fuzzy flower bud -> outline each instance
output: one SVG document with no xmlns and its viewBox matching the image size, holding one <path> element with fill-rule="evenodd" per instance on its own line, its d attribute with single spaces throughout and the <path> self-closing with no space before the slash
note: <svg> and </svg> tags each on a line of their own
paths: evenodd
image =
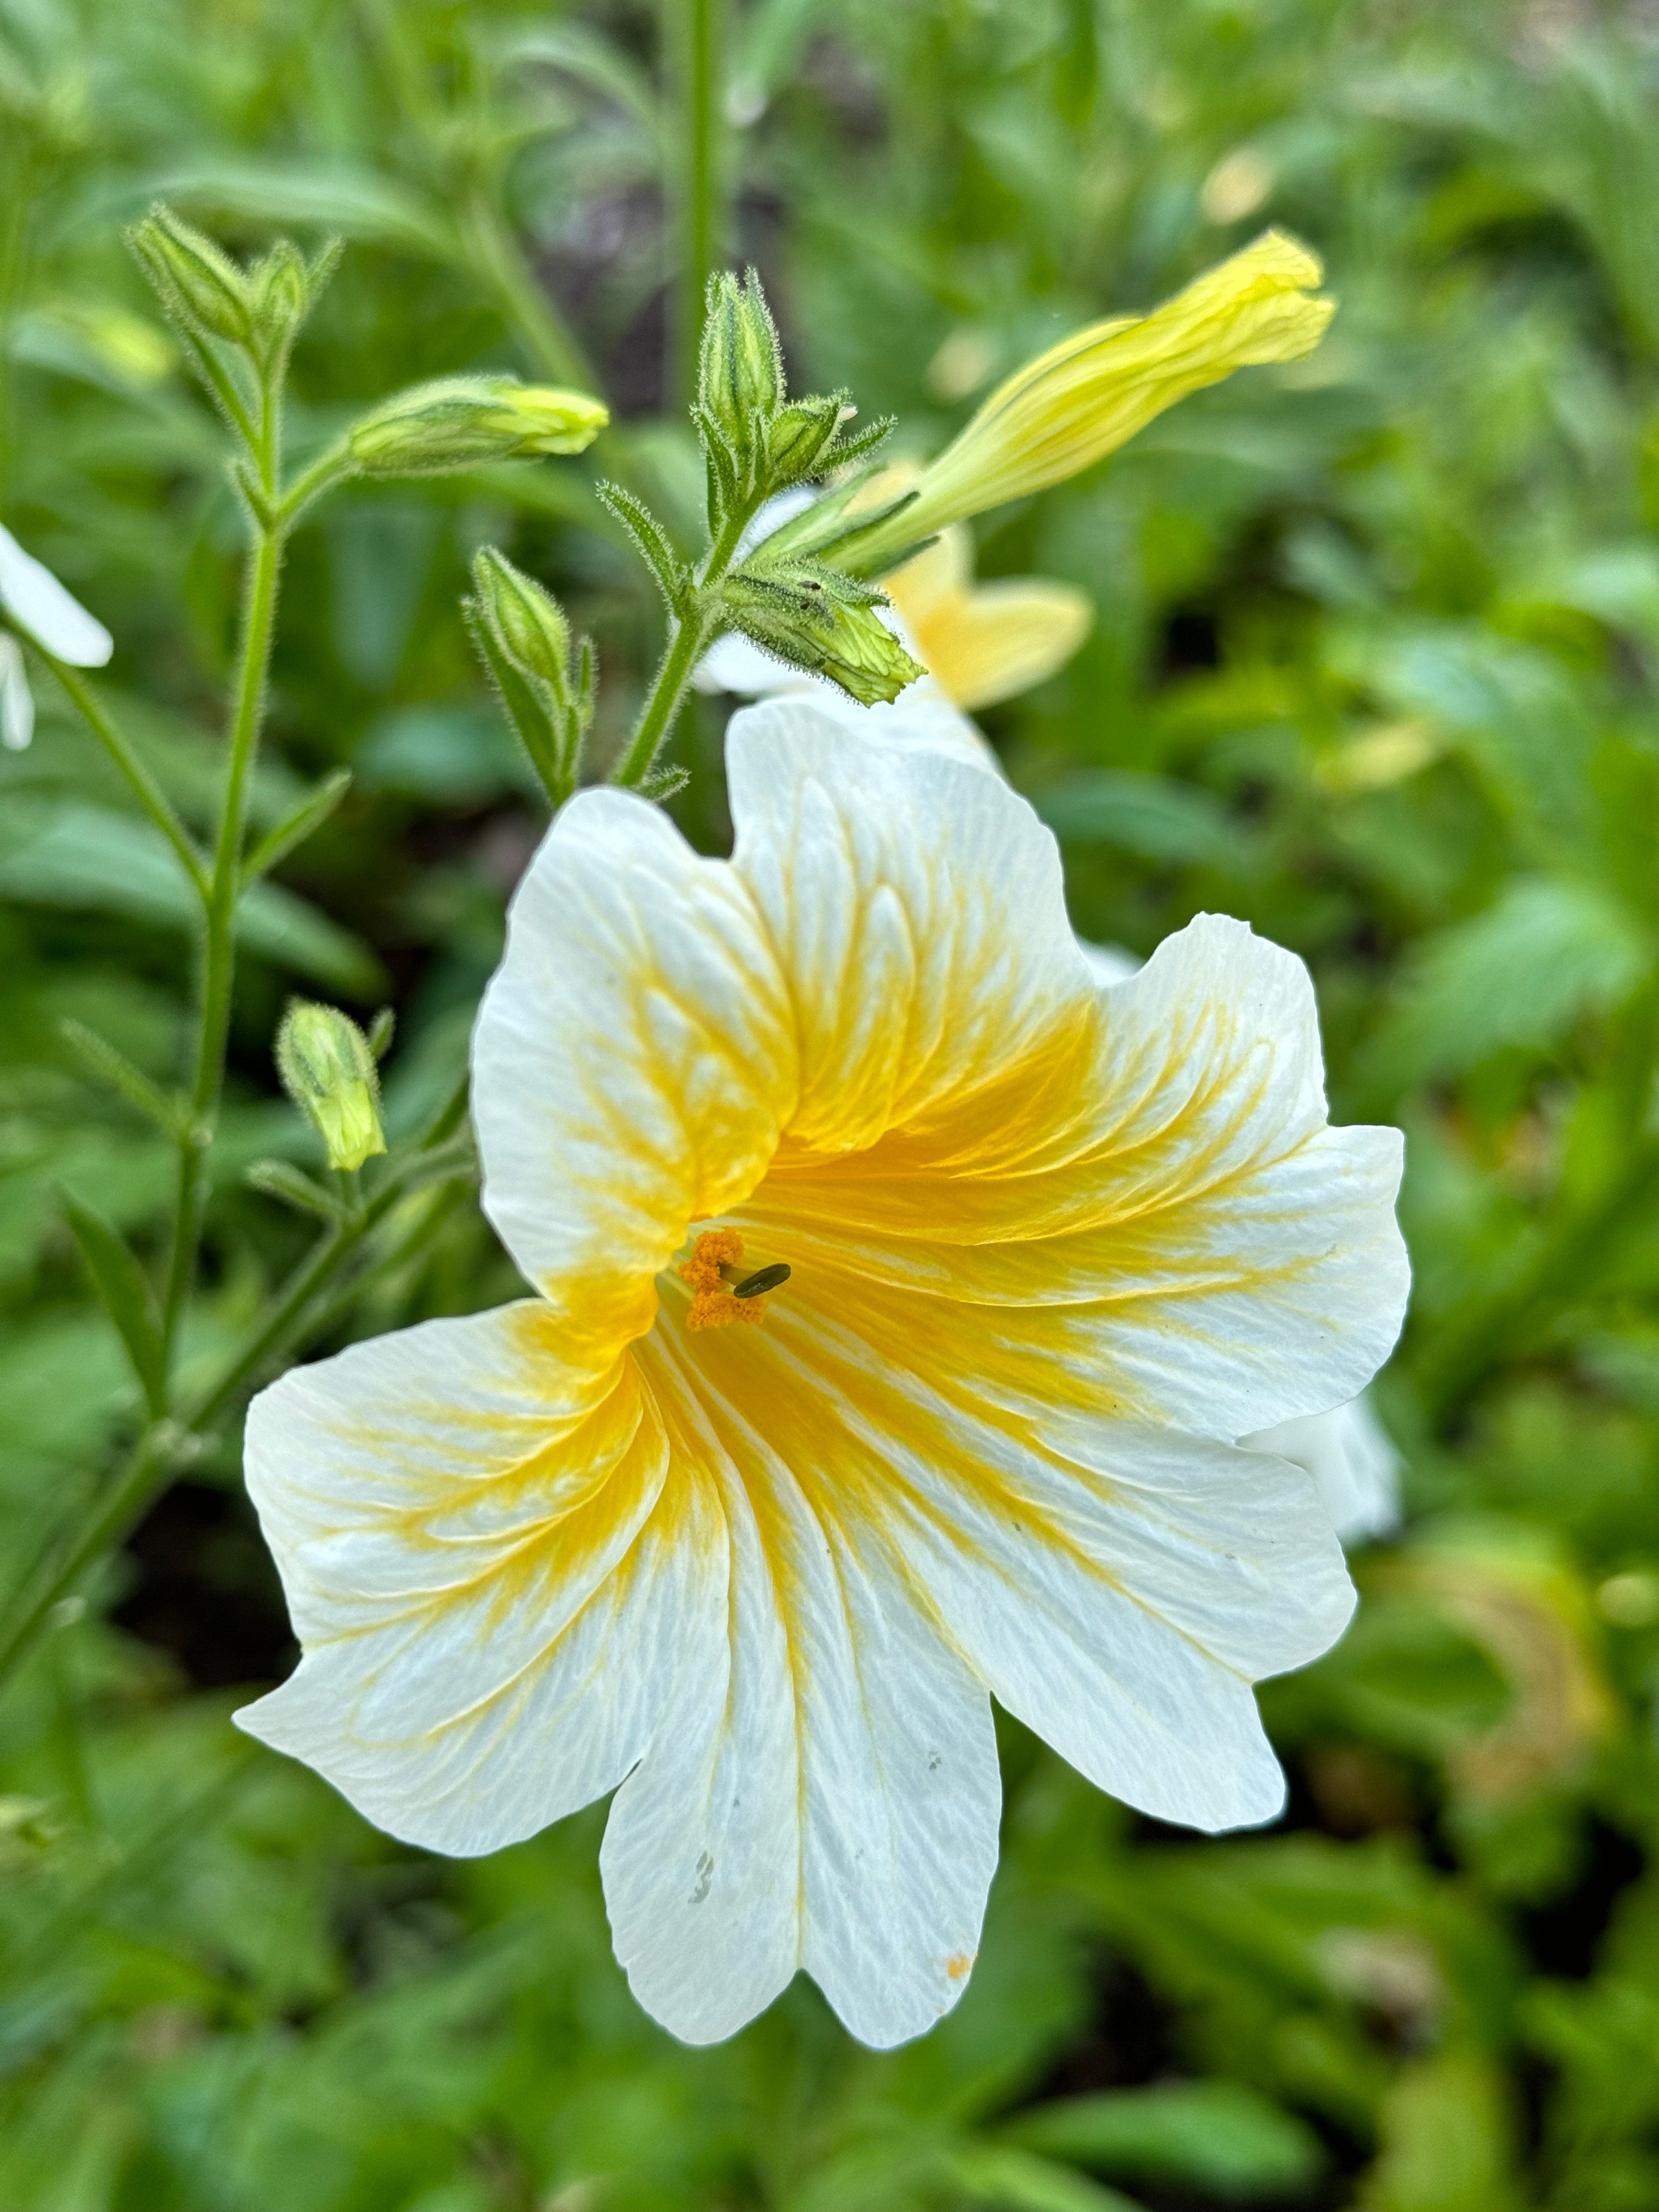
<svg viewBox="0 0 1659 2212">
<path fill-rule="evenodd" d="M 924 672 L 879 615 L 885 602 L 878 594 L 828 568 L 805 564 L 770 571 L 758 561 L 729 577 L 722 588 L 723 603 L 733 625 L 775 655 L 815 675 L 824 677 L 864 706 L 890 702 Z"/>
<path fill-rule="evenodd" d="M 277 1032 L 275 1050 L 277 1070 L 285 1091 L 321 1135 L 331 1168 L 355 1172 L 369 1158 L 387 1150 L 380 1117 L 378 1075 L 374 1054 L 362 1031 L 341 1011 L 325 1005 L 297 1000 L 290 1003 Z"/>
<path fill-rule="evenodd" d="M 305 318 L 311 297 L 311 286 L 305 262 L 296 248 L 289 241 L 282 240 L 249 271 L 247 284 L 251 336 L 256 352 L 267 360 L 281 354 L 290 343 Z"/>
<path fill-rule="evenodd" d="M 708 279 L 700 355 L 699 397 L 701 407 L 737 454 L 746 455 L 751 448 L 757 426 L 763 432 L 785 401 L 785 385 L 779 339 L 756 271 L 750 270 L 741 279 L 730 272 L 719 272 Z"/>
<path fill-rule="evenodd" d="M 501 647 L 525 673 L 541 678 L 562 693 L 566 687 L 570 634 L 565 617 L 552 596 L 494 547 L 484 547 L 475 558 L 471 570 L 477 592 L 477 607 Z"/>
<path fill-rule="evenodd" d="M 397 477 L 435 473 L 515 459 L 580 453 L 610 420 L 603 404 L 582 393 L 519 383 L 509 377 L 447 379 L 411 388 L 373 410 L 349 433 L 349 450 L 360 471 L 370 476 Z"/>
<path fill-rule="evenodd" d="M 246 343 L 252 330 L 247 278 L 212 240 L 159 204 L 128 234 L 131 247 L 158 295 L 179 320 L 200 332 L 237 343 Z"/>
</svg>

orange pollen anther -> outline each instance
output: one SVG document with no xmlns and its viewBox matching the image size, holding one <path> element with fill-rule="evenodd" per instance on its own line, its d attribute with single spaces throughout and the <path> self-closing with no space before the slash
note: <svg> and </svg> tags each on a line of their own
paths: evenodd
<svg viewBox="0 0 1659 2212">
<path fill-rule="evenodd" d="M 764 1297 L 738 1298 L 723 1286 L 722 1270 L 735 1270 L 744 1254 L 742 1236 L 733 1229 L 722 1229 L 702 1233 L 694 1244 L 691 1258 L 679 1266 L 678 1272 L 696 1293 L 686 1317 L 686 1328 L 693 1332 L 738 1324 L 757 1325 L 764 1320 Z"/>
</svg>

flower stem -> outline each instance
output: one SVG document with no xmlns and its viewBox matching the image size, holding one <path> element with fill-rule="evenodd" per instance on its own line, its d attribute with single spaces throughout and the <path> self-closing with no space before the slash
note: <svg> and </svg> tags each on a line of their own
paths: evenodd
<svg viewBox="0 0 1659 2212">
<path fill-rule="evenodd" d="M 672 97 L 678 124 L 673 143 L 674 175 L 671 192 L 676 260 L 672 337 L 674 397 L 679 405 L 690 404 L 696 392 L 699 342 L 707 279 L 726 248 L 726 218 L 722 126 L 724 0 L 664 0 L 664 45 L 673 81 Z"/>
<path fill-rule="evenodd" d="M 276 504 L 279 457 L 278 394 L 268 386 L 263 394 L 252 458 L 258 471 L 264 508 L 251 518 L 254 538 L 243 613 L 238 672 L 233 696 L 224 786 L 200 950 L 197 1031 L 191 1092 L 191 1125 L 179 1138 L 171 1240 L 161 1315 L 163 1370 L 170 1372 L 183 1310 L 194 1278 L 204 1198 L 204 1157 L 211 1139 L 222 1085 L 234 963 L 234 934 L 248 791 L 262 726 L 283 545 L 282 526 L 270 518 Z"/>
<path fill-rule="evenodd" d="M 611 779 L 619 787 L 635 788 L 647 778 L 671 731 L 705 640 L 707 626 L 694 618 L 674 622 L 666 649 L 627 749 Z"/>
<path fill-rule="evenodd" d="M 611 774 L 611 781 L 621 788 L 636 788 L 647 780 L 672 730 L 697 660 L 719 631 L 718 588 L 732 563 L 743 532 L 754 510 L 751 505 L 730 514 L 702 563 L 696 580 L 691 613 L 672 619 L 668 643 L 625 752 Z"/>
</svg>

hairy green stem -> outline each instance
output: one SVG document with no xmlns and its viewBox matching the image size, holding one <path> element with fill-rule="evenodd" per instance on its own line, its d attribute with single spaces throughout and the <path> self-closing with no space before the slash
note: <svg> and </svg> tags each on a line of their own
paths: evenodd
<svg viewBox="0 0 1659 2212">
<path fill-rule="evenodd" d="M 708 635 L 708 626 L 694 619 L 675 621 L 665 652 L 627 749 L 613 773 L 611 781 L 623 788 L 636 788 L 650 774 L 672 728 Z"/>
<path fill-rule="evenodd" d="M 699 658 L 719 632 L 718 586 L 731 568 L 744 530 L 759 501 L 730 514 L 705 557 L 696 579 L 693 615 L 672 618 L 668 643 L 627 747 L 610 781 L 621 788 L 637 788 L 648 777 L 672 730 Z"/>
<path fill-rule="evenodd" d="M 238 674 L 233 697 L 224 788 L 201 943 L 197 1033 L 190 1097 L 191 1125 L 179 1139 L 172 1234 L 161 1316 L 164 1370 L 169 1373 L 184 1308 L 194 1278 L 205 1194 L 204 1162 L 222 1091 L 234 965 L 234 936 L 248 793 L 263 719 L 283 545 L 280 525 L 258 514 L 252 518 L 254 542 L 243 615 Z M 266 506 L 276 507 L 279 455 L 276 394 L 264 392 L 253 456 Z"/>
</svg>

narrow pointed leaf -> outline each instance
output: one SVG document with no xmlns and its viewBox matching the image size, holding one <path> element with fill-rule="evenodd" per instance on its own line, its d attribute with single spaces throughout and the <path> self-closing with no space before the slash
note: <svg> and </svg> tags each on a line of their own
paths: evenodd
<svg viewBox="0 0 1659 2212">
<path fill-rule="evenodd" d="M 114 1046 L 82 1023 L 67 1018 L 59 1024 L 61 1036 L 94 1079 L 112 1089 L 169 1136 L 178 1140 L 188 1131 L 189 1115 L 183 1102 L 167 1094 Z"/>
<path fill-rule="evenodd" d="M 606 483 L 597 487 L 597 495 L 627 530 L 653 574 L 672 613 L 682 613 L 691 586 L 691 578 L 653 514 L 636 498 L 620 485 Z"/>
<path fill-rule="evenodd" d="M 312 834 L 332 814 L 344 796 L 353 780 L 349 769 L 341 769 L 331 773 L 285 817 L 265 834 L 248 854 L 241 872 L 244 883 L 257 881 Z"/>
<path fill-rule="evenodd" d="M 99 1296 L 123 1341 L 151 1417 L 159 1419 L 166 1408 L 166 1367 L 159 1316 L 152 1290 L 142 1268 L 123 1238 L 104 1216 L 64 1193 L 63 1208 Z"/>
<path fill-rule="evenodd" d="M 343 1209 L 333 1194 L 290 1164 L 273 1160 L 252 1163 L 244 1172 L 244 1181 L 252 1188 L 295 1209 L 333 1224 L 341 1219 Z"/>
</svg>

